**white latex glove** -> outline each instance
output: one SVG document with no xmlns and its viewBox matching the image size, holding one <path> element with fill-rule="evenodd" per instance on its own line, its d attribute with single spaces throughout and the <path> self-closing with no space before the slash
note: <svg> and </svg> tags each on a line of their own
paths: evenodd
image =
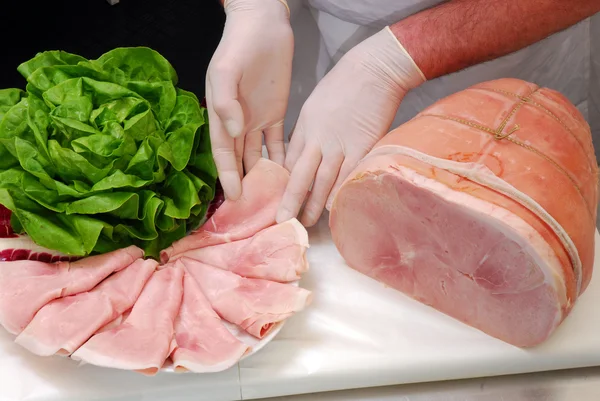
<svg viewBox="0 0 600 401">
<path fill-rule="evenodd" d="M 306 203 L 300 221 L 307 227 L 317 222 L 326 204 L 329 208 L 333 195 L 358 163 L 389 130 L 401 102 L 406 93 L 426 80 L 424 75 L 390 30 L 388 26 L 350 50 L 318 84 L 303 106 L 291 138 L 284 166 L 291 171 L 291 177 L 278 212 L 277 220 L 281 222 L 297 216 L 306 199 Z"/>
<path fill-rule="evenodd" d="M 289 9 L 285 0 L 225 0 L 226 23 L 221 41 L 209 64 L 206 80 L 206 100 L 208 109 L 212 149 L 220 180 L 227 198 L 234 200 L 241 196 L 241 180 L 245 170 L 249 171 L 261 156 L 263 134 L 270 158 L 283 166 L 285 156 L 283 122 L 287 106 L 290 88 L 294 40 L 289 20 Z"/>
</svg>

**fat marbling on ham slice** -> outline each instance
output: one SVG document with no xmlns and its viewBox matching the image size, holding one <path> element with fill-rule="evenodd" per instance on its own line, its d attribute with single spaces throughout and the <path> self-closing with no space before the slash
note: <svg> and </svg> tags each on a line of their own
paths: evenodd
<svg viewBox="0 0 600 401">
<path fill-rule="evenodd" d="M 212 216 L 196 231 L 174 243 L 168 248 L 161 252 L 161 262 L 166 263 L 170 258 L 189 250 L 249 238 L 261 230 L 275 224 L 277 209 L 281 200 L 289 178 L 289 173 L 285 168 L 265 158 L 261 158 L 242 180 L 242 196 L 236 201 L 225 200 Z"/>
<path fill-rule="evenodd" d="M 40 309 L 30 323 L 17 337 L 15 341 L 33 353 L 42 356 L 49 356 L 57 353 L 61 355 L 69 355 L 77 349 L 99 330 L 122 315 L 127 310 L 133 306 L 144 286 L 158 264 L 155 260 L 144 260 L 140 258 L 124 269 L 110 276 L 92 290 L 52 301 Z"/>
<path fill-rule="evenodd" d="M 170 260 L 174 260 L 182 256 L 233 272 L 243 277 L 264 279 L 282 282 L 288 282 L 299 280 L 302 273 L 308 271 L 308 263 L 306 257 L 306 251 L 309 246 L 308 234 L 306 230 L 296 218 L 267 228 L 246 239 L 187 251 L 182 254 L 175 256 Z"/>
<path fill-rule="evenodd" d="M 49 302 L 55 299 L 88 291 L 111 274 L 128 266 L 143 255 L 143 251 L 135 246 L 131 246 L 108 253 L 89 257 L 73 262 L 46 263 L 42 262 L 25 260 L 21 261 L 0 262 L 0 323 L 9 332 L 13 334 L 19 334 L 31 321 L 36 313 Z"/>
<path fill-rule="evenodd" d="M 598 184 L 598 171 L 589 127 L 577 109 L 557 92 L 515 79 L 504 79 L 480 84 L 441 100 L 383 138 L 350 175 L 337 193 L 331 208 L 330 225 L 335 244 L 349 265 L 355 269 L 488 334 L 518 346 L 533 346 L 546 340 L 567 315 L 590 281 L 594 256 L 594 241 Z"/>
<path fill-rule="evenodd" d="M 118 326 L 95 335 L 70 356 L 75 360 L 100 366 L 121 369 L 134 370 L 147 375 L 154 375 L 162 366 L 174 348 L 174 321 L 179 311 L 183 293 L 183 270 L 175 267 L 169 267 L 154 272 L 145 286 L 127 318 Z"/>
<path fill-rule="evenodd" d="M 192 275 L 217 314 L 227 321 L 237 325 L 250 334 L 258 338 L 263 338 L 276 324 L 290 317 L 295 313 L 301 311 L 311 302 L 312 296 L 311 292 L 293 285 L 258 279 L 244 278 L 234 273 L 211 266 L 182 256 L 174 264 L 180 266 Z"/>
<path fill-rule="evenodd" d="M 227 369 L 239 361 L 241 357 L 250 350 L 249 346 L 241 342 L 226 328 L 221 319 L 214 311 L 197 283 L 189 273 L 185 272 L 183 281 L 184 291 L 183 299 L 180 310 L 175 322 L 175 348 L 171 355 L 175 372 L 190 371 L 197 373 L 216 372 Z"/>
</svg>

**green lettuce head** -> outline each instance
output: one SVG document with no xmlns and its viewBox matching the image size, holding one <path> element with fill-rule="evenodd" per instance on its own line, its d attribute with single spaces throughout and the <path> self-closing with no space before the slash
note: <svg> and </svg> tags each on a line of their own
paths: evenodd
<svg viewBox="0 0 600 401">
<path fill-rule="evenodd" d="M 0 203 L 12 211 L 11 224 L 16 232 L 27 233 L 36 244 L 70 255 L 79 256 L 105 252 L 135 244 L 144 249 L 147 256 L 157 257 L 160 251 L 202 223 L 214 194 L 217 174 L 211 152 L 206 111 L 195 95 L 178 88 L 176 72 L 166 59 L 150 48 L 116 48 L 94 61 L 61 51 L 44 52 L 19 66 L 18 70 L 27 80 L 26 91 L 15 89 L 0 90 Z"/>
</svg>

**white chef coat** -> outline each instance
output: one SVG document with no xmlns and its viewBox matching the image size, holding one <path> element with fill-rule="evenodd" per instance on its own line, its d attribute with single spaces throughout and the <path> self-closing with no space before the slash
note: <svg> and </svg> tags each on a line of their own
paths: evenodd
<svg viewBox="0 0 600 401">
<path fill-rule="evenodd" d="M 421 86 L 409 92 L 402 103 L 393 124 L 393 128 L 415 116 L 420 111 L 437 100 L 480 82 L 507 77 L 518 78 L 560 91 L 577 106 L 591 125 L 597 157 L 600 155 L 600 13 L 515 53 L 451 74 L 428 81 Z M 295 37 L 295 51 L 290 99 L 285 125 L 287 137 L 297 118 L 303 104 L 318 82 L 347 51 L 382 28 L 443 1 L 437 0 L 289 0 L 292 13 L 292 25 Z"/>
</svg>

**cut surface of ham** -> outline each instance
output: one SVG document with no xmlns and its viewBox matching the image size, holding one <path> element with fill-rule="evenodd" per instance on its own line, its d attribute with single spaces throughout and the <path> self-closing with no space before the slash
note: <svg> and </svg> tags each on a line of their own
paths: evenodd
<svg viewBox="0 0 600 401">
<path fill-rule="evenodd" d="M 26 260 L 22 261 L 0 262 L 0 323 L 9 332 L 13 334 L 19 334 L 31 321 L 36 313 L 49 302 L 55 299 L 88 291 L 93 288 L 112 273 L 119 271 L 143 256 L 143 251 L 135 246 L 131 246 L 108 253 L 89 257 L 73 262 L 46 263 Z"/>
<path fill-rule="evenodd" d="M 170 267 L 154 272 L 148 281 L 134 305 L 129 315 L 119 326 L 102 332 L 93 336 L 71 356 L 75 360 L 100 366 L 121 369 L 134 370 L 147 375 L 154 375 L 161 368 L 173 349 L 174 321 L 179 311 L 183 293 L 183 270 L 175 267 Z"/>
<path fill-rule="evenodd" d="M 309 246 L 307 231 L 297 219 L 292 220 L 266 228 L 247 239 L 187 251 L 182 254 L 174 256 L 171 261 L 182 256 L 207 264 L 227 270 L 247 278 L 257 278 L 283 282 L 290 282 L 300 279 L 301 274 L 308 270 L 308 263 L 306 259 L 306 251 Z"/>
<path fill-rule="evenodd" d="M 166 263 L 171 257 L 189 250 L 249 238 L 261 230 L 275 224 L 277 210 L 289 178 L 289 173 L 285 168 L 265 158 L 261 158 L 242 180 L 242 196 L 236 201 L 225 200 L 212 216 L 196 231 L 174 243 L 168 248 L 161 252 L 161 262 Z"/>
<path fill-rule="evenodd" d="M 110 276 L 92 290 L 52 301 L 40 309 L 30 323 L 17 337 L 15 341 L 33 353 L 42 356 L 47 356 L 55 354 L 70 355 L 99 330 L 119 317 L 127 310 L 133 306 L 144 286 L 158 264 L 155 260 L 138 259 L 126 268 Z"/>
<path fill-rule="evenodd" d="M 291 285 L 266 280 L 245 278 L 234 273 L 211 266 L 182 256 L 174 264 L 186 269 L 194 278 L 217 314 L 225 320 L 237 325 L 255 337 L 262 338 L 279 322 L 302 310 L 311 302 L 312 296 L 311 291 Z"/>
<path fill-rule="evenodd" d="M 174 322 L 180 307 L 183 294 L 183 270 L 176 267 L 169 267 L 153 273 L 134 305 L 129 315 L 119 326 L 95 335 L 71 355 L 72 359 L 95 365 L 119 369 L 134 370 L 147 375 L 155 375 L 173 350 Z"/>
<path fill-rule="evenodd" d="M 176 346 L 171 356 L 175 372 L 190 371 L 197 373 L 214 372 L 225 370 L 237 363 L 244 354 L 249 351 L 249 347 L 234 337 L 224 325 L 221 319 L 214 311 L 193 277 L 186 272 L 184 276 L 184 292 L 183 299 L 179 313 L 175 322 L 175 340 Z"/>
<path fill-rule="evenodd" d="M 546 340 L 569 313 L 591 278 L 594 253 L 594 240 L 598 186 L 598 176 L 589 127 L 577 109 L 557 92 L 515 79 L 504 79 L 480 84 L 439 101 L 383 138 L 349 176 L 336 195 L 331 208 L 330 225 L 335 245 L 349 266 L 434 308 L 501 340 L 522 347 L 536 346 Z"/>
</svg>

